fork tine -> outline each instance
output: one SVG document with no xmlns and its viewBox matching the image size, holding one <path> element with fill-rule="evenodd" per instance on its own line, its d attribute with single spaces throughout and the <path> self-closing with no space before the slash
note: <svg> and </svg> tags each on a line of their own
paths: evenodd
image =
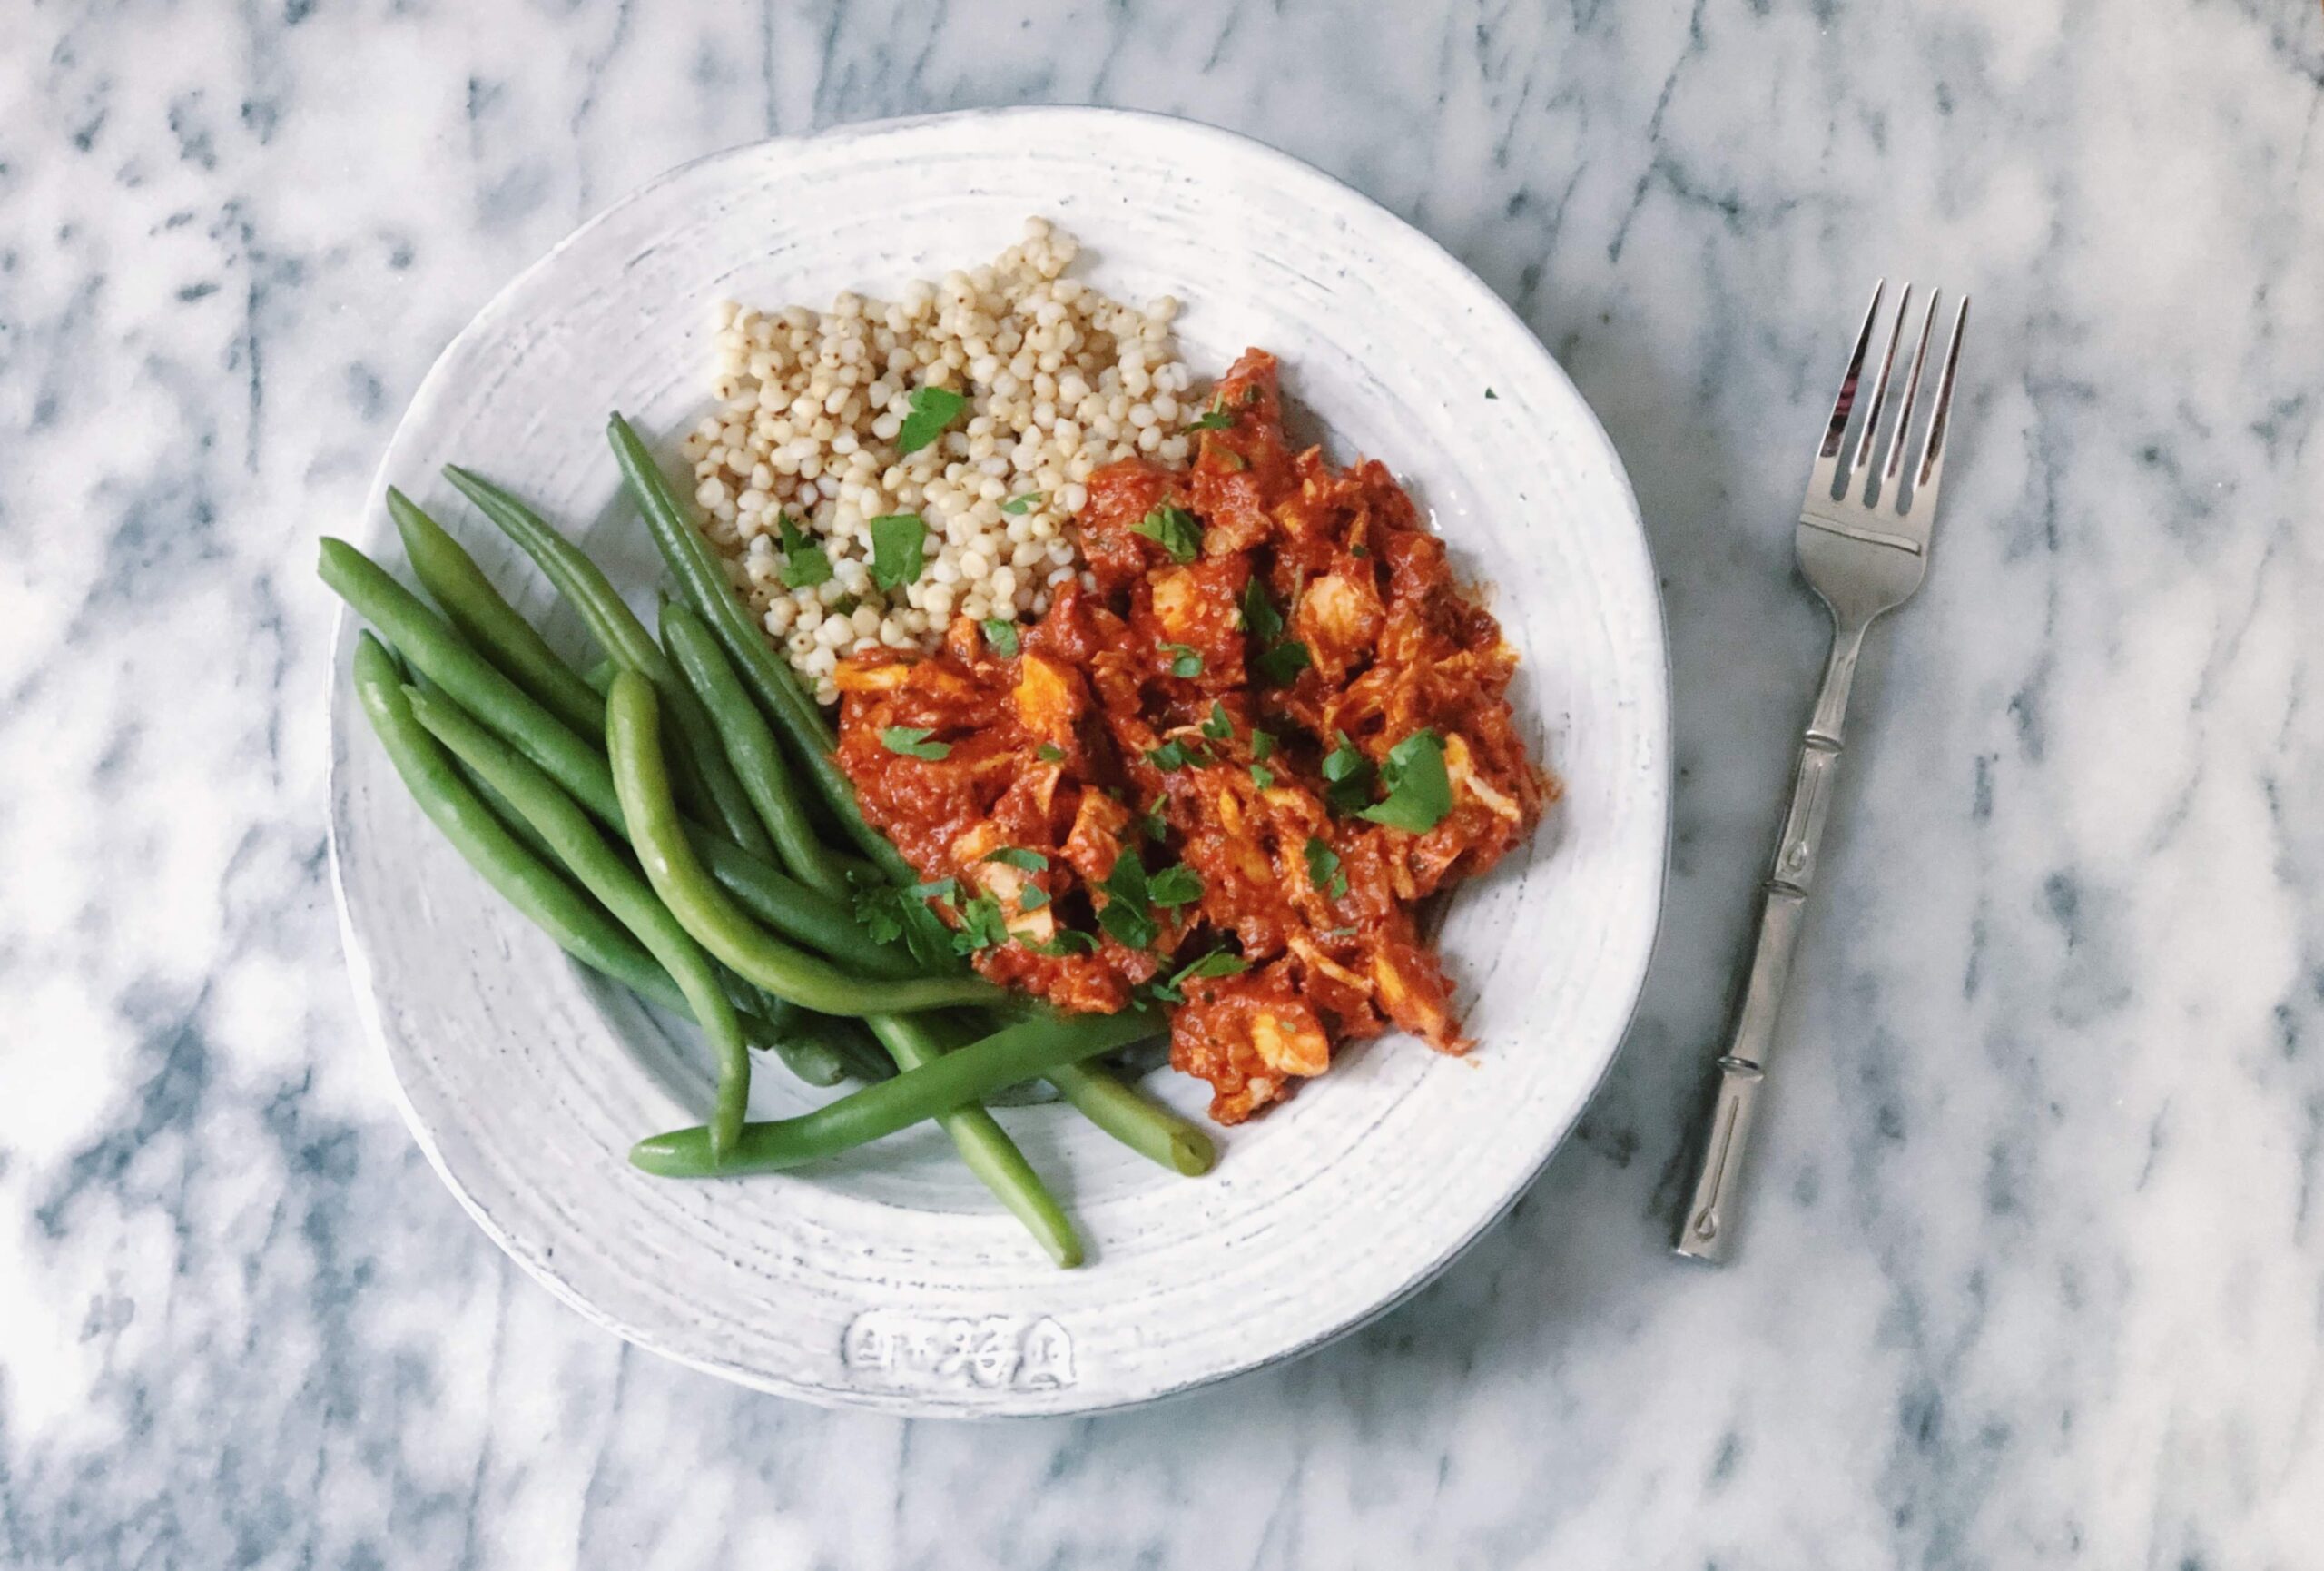
<svg viewBox="0 0 2324 1571">
<path fill-rule="evenodd" d="M 1885 288 L 1885 279 L 1876 282 L 1860 328 L 1811 476 L 1809 497 L 1828 496 L 1837 481 L 1838 458 L 1850 416 L 1856 398 L 1861 371 Z"/>
<path fill-rule="evenodd" d="M 1861 431 L 1853 460 L 1849 466 L 1850 489 L 1855 490 L 1854 479 L 1865 472 L 1884 415 L 1895 358 L 1904 331 L 1912 299 L 1912 286 L 1908 282 L 1900 293 L 1896 318 L 1884 352 L 1875 387 L 1872 405 Z"/>
<path fill-rule="evenodd" d="M 1963 296 L 1949 337 L 1934 409 L 1915 479 L 1913 506 L 1921 507 L 1924 498 L 1933 509 L 1941 475 L 1950 411 L 1955 383 L 1958 361 L 1969 310 L 1969 297 Z"/>
<path fill-rule="evenodd" d="M 1932 331 L 1942 296 L 1941 290 L 1932 290 L 1908 371 L 1896 426 L 1888 444 L 1881 481 L 1881 498 L 1895 509 L 1899 500 L 1896 480 L 1914 420 L 1918 388 L 1926 360 Z"/>
</svg>

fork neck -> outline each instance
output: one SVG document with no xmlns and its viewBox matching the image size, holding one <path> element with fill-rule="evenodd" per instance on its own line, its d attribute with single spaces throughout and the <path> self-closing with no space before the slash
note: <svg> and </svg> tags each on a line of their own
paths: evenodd
<svg viewBox="0 0 2324 1571">
<path fill-rule="evenodd" d="M 1823 679 L 1807 732 L 1807 741 L 1837 750 L 1842 746 L 1846 716 L 1852 687 L 1870 619 L 1844 618 L 1836 611 L 1833 618 L 1834 630 Z"/>
</svg>

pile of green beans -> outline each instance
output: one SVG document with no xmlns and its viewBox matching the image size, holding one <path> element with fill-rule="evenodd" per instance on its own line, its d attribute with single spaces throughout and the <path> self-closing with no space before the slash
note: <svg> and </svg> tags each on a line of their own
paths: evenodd
<svg viewBox="0 0 2324 1571">
<path fill-rule="evenodd" d="M 603 658 L 583 669 L 570 664 L 516 610 L 453 535 L 399 490 L 387 504 L 429 607 L 351 545 L 322 540 L 320 576 L 374 628 L 358 638 L 353 674 L 358 700 L 399 775 L 428 817 L 489 885 L 580 963 L 700 1025 L 718 1072 L 710 1122 L 641 1141 L 632 1162 L 662 1177 L 720 1177 L 784 1170 L 828 1159 L 922 1121 L 938 1122 L 969 1167 L 1061 1266 L 1079 1263 L 1083 1247 L 1067 1213 L 981 1102 L 1006 1086 L 1043 1077 L 1098 1127 L 1149 1159 L 1189 1176 L 1207 1171 L 1216 1153 L 1203 1130 L 1138 1094 L 1098 1060 L 1161 1028 L 1148 1012 L 1069 1018 L 1007 996 L 959 963 L 928 966 L 899 944 L 874 941 L 853 915 L 858 884 L 915 883 L 919 874 L 862 815 L 824 719 L 733 591 L 724 568 L 636 433 L 616 414 L 610 431 L 623 475 L 680 592 L 663 605 L 658 641 L 586 554 L 505 489 L 450 467 L 448 479 L 527 555 L 576 611 Z M 762 1124 L 745 1121 L 753 1046 L 772 1048 L 808 1084 L 831 1085 L 851 1075 L 870 1084 L 804 1116 Z"/>
</svg>

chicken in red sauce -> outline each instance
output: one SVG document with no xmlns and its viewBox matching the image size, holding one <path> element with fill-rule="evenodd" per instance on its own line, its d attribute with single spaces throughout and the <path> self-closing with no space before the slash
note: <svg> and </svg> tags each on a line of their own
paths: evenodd
<svg viewBox="0 0 2324 1571">
<path fill-rule="evenodd" d="M 1215 1119 L 1236 1123 L 1327 1069 L 1336 1045 L 1399 1026 L 1448 1053 L 1466 1050 L 1444 969 L 1416 927 L 1415 907 L 1452 881 L 1483 873 L 1532 832 L 1558 789 L 1518 738 L 1506 693 L 1517 663 L 1494 618 L 1451 575 L 1443 550 L 1384 465 L 1367 459 L 1343 469 L 1285 440 L 1275 358 L 1255 349 L 1218 385 L 1188 469 L 1119 461 L 1092 474 L 1078 523 L 1093 586 L 1066 585 L 1037 625 L 993 628 L 960 618 L 934 656 L 879 650 L 842 664 L 840 758 L 870 819 L 923 875 L 930 907 L 964 934 L 984 975 L 1074 1012 L 1120 1010 L 1142 995 L 1172 1004 L 1172 1063 L 1211 1083 Z"/>
</svg>

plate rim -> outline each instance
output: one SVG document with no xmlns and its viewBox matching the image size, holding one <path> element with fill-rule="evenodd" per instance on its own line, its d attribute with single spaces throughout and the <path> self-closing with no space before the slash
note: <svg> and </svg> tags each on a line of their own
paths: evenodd
<svg viewBox="0 0 2324 1571">
<path fill-rule="evenodd" d="M 531 280 L 634 203 L 704 167 L 789 147 L 835 145 L 948 122 L 1105 120 L 1163 125 L 1209 141 L 1311 183 L 1401 230 L 1471 291 L 1478 305 L 1537 356 L 1587 419 L 1571 433 L 1590 442 L 1618 489 L 1654 637 L 1650 723 L 1640 727 L 1655 753 L 1643 775 L 1657 796 L 1653 889 L 1642 904 L 1640 959 L 1615 1033 L 1565 1127 L 1498 1202 L 1444 1246 L 1403 1286 L 1299 1343 L 1272 1349 L 1147 1394 L 1028 1411 L 997 1407 L 970 1409 L 931 1404 L 924 1391 L 861 1388 L 843 1391 L 791 1382 L 756 1369 L 684 1351 L 598 1309 L 569 1282 L 523 1250 L 450 1171 L 398 1071 L 372 971 L 349 899 L 341 843 L 342 726 L 359 731 L 344 709 L 339 676 L 358 618 L 344 602 L 336 602 L 324 671 L 326 845 L 334 907 L 359 1025 L 383 1064 L 398 1112 L 429 1166 L 469 1218 L 506 1257 L 588 1322 L 660 1358 L 745 1388 L 831 1409 L 975 1421 L 1086 1417 L 1148 1408 L 1318 1351 L 1393 1312 L 1438 1280 L 1522 1200 L 1566 1143 L 1629 1043 L 1665 924 L 1672 837 L 1674 724 L 1669 620 L 1649 538 L 1629 472 L 1594 407 L 1522 315 L 1438 239 L 1340 177 L 1254 136 L 1189 117 L 1149 110 L 1060 104 L 970 108 L 860 122 L 731 144 L 673 164 L 613 199 L 502 283 L 437 353 L 389 433 L 362 498 L 366 517 L 390 481 L 389 461 L 411 413 L 432 396 L 461 347 L 495 326 Z"/>
</svg>

